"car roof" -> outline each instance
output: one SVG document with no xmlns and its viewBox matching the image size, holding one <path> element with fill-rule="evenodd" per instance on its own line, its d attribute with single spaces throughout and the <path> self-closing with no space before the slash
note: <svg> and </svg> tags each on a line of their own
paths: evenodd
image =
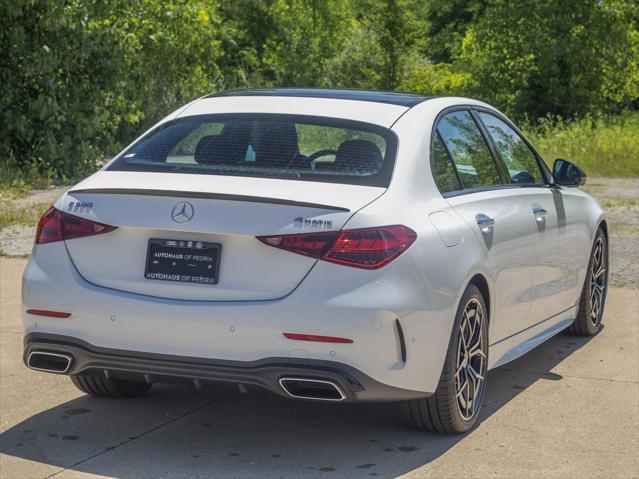
<svg viewBox="0 0 639 479">
<path fill-rule="evenodd" d="M 268 96 L 289 97 L 318 98 L 362 101 L 391 104 L 410 108 L 420 103 L 434 97 L 408 93 L 347 89 L 330 89 L 308 88 L 274 88 L 270 89 L 240 89 L 211 94 L 204 98 L 209 98 L 235 96 Z"/>
<path fill-rule="evenodd" d="M 175 117 L 214 114 L 231 114 L 235 113 L 310 116 L 358 121 L 389 128 L 405 113 L 411 108 L 426 101 L 429 97 L 411 94 L 354 90 L 309 89 L 287 88 L 278 88 L 276 89 L 263 89 L 235 90 L 209 95 L 194 102 L 177 112 Z"/>
</svg>

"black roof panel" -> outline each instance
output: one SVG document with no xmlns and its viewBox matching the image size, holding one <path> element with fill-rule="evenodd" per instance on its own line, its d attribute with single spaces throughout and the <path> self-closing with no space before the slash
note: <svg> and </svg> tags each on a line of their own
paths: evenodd
<svg viewBox="0 0 639 479">
<path fill-rule="evenodd" d="M 386 92 L 380 91 L 325 89 L 301 88 L 274 88 L 272 89 L 245 89 L 231 90 L 224 92 L 216 93 L 206 96 L 206 98 L 237 96 L 273 96 L 296 97 L 319 98 L 351 100 L 392 104 L 405 107 L 410 108 L 432 97 L 407 93 Z"/>
</svg>

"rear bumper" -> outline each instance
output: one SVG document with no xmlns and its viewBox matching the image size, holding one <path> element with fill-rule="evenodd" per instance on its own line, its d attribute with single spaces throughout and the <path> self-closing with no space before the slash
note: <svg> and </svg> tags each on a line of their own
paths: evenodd
<svg viewBox="0 0 639 479">
<path fill-rule="evenodd" d="M 279 300 L 234 302 L 180 301 L 147 296 L 109 289 L 90 283 L 77 272 L 62 242 L 36 246 L 23 275 L 22 304 L 24 335 L 55 335 L 72 338 L 93 346 L 92 351 L 134 351 L 150 358 L 161 355 L 199 364 L 211 360 L 215 364 L 248 366 L 262 364 L 265 358 L 284 358 L 286 364 L 343 364 L 345 373 L 353 368 L 379 383 L 402 390 L 417 391 L 424 397 L 436 390 L 450 337 L 456 299 L 420 281 L 414 270 L 410 256 L 401 257 L 387 268 L 369 271 L 320 262 L 294 292 Z M 292 340 L 284 336 L 284 332 L 343 337 L 354 340 L 348 344 Z M 27 309 L 37 309 L 70 312 L 72 316 L 62 319 L 29 314 Z M 402 335 L 396 324 L 398 318 L 401 324 Z"/>
<path fill-rule="evenodd" d="M 234 361 L 187 357 L 102 348 L 72 337 L 42 333 L 31 333 L 24 337 L 24 362 L 28 366 L 28 357 L 35 352 L 49 352 L 72 357 L 69 369 L 62 374 L 75 375 L 98 375 L 114 378 L 138 380 L 153 383 L 187 383 L 198 387 L 209 382 L 224 382 L 258 386 L 284 396 L 290 397 L 280 385 L 280 379 L 288 377 L 330 381 L 338 385 L 345 397 L 344 401 L 397 401 L 429 396 L 423 392 L 413 391 L 382 384 L 353 367 L 339 362 L 276 357 L 250 361 Z"/>
</svg>

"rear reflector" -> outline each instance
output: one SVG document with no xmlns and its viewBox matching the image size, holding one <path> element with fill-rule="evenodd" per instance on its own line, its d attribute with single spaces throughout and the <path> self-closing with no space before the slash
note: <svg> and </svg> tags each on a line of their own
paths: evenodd
<svg viewBox="0 0 639 479">
<path fill-rule="evenodd" d="M 71 313 L 65 312 L 47 310 L 35 309 L 28 309 L 26 312 L 29 314 L 49 317 L 58 318 L 67 318 L 71 316 Z"/>
<path fill-rule="evenodd" d="M 353 229 L 331 232 L 256 237 L 267 245 L 331 262 L 353 267 L 367 269 L 377 269 L 391 262 L 401 254 L 416 240 L 417 234 L 412 230 L 402 225 L 395 225 L 373 228 Z"/>
<path fill-rule="evenodd" d="M 111 226 L 89 220 L 63 212 L 51 206 L 41 217 L 37 226 L 36 235 L 36 243 L 41 244 L 107 233 L 117 228 Z"/>
<path fill-rule="evenodd" d="M 302 334 L 292 333 L 283 333 L 288 339 L 306 341 L 322 342 L 333 343 L 353 343 L 352 339 L 337 337 L 326 336 L 318 335 Z"/>
</svg>

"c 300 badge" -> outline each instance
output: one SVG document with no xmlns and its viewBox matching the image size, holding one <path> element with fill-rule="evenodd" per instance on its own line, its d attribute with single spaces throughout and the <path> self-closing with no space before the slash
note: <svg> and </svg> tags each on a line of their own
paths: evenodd
<svg viewBox="0 0 639 479">
<path fill-rule="evenodd" d="M 69 212 L 76 213 L 86 213 L 90 212 L 93 206 L 93 202 L 77 202 L 71 201 L 73 202 L 70 202 L 67 209 Z"/>
</svg>

